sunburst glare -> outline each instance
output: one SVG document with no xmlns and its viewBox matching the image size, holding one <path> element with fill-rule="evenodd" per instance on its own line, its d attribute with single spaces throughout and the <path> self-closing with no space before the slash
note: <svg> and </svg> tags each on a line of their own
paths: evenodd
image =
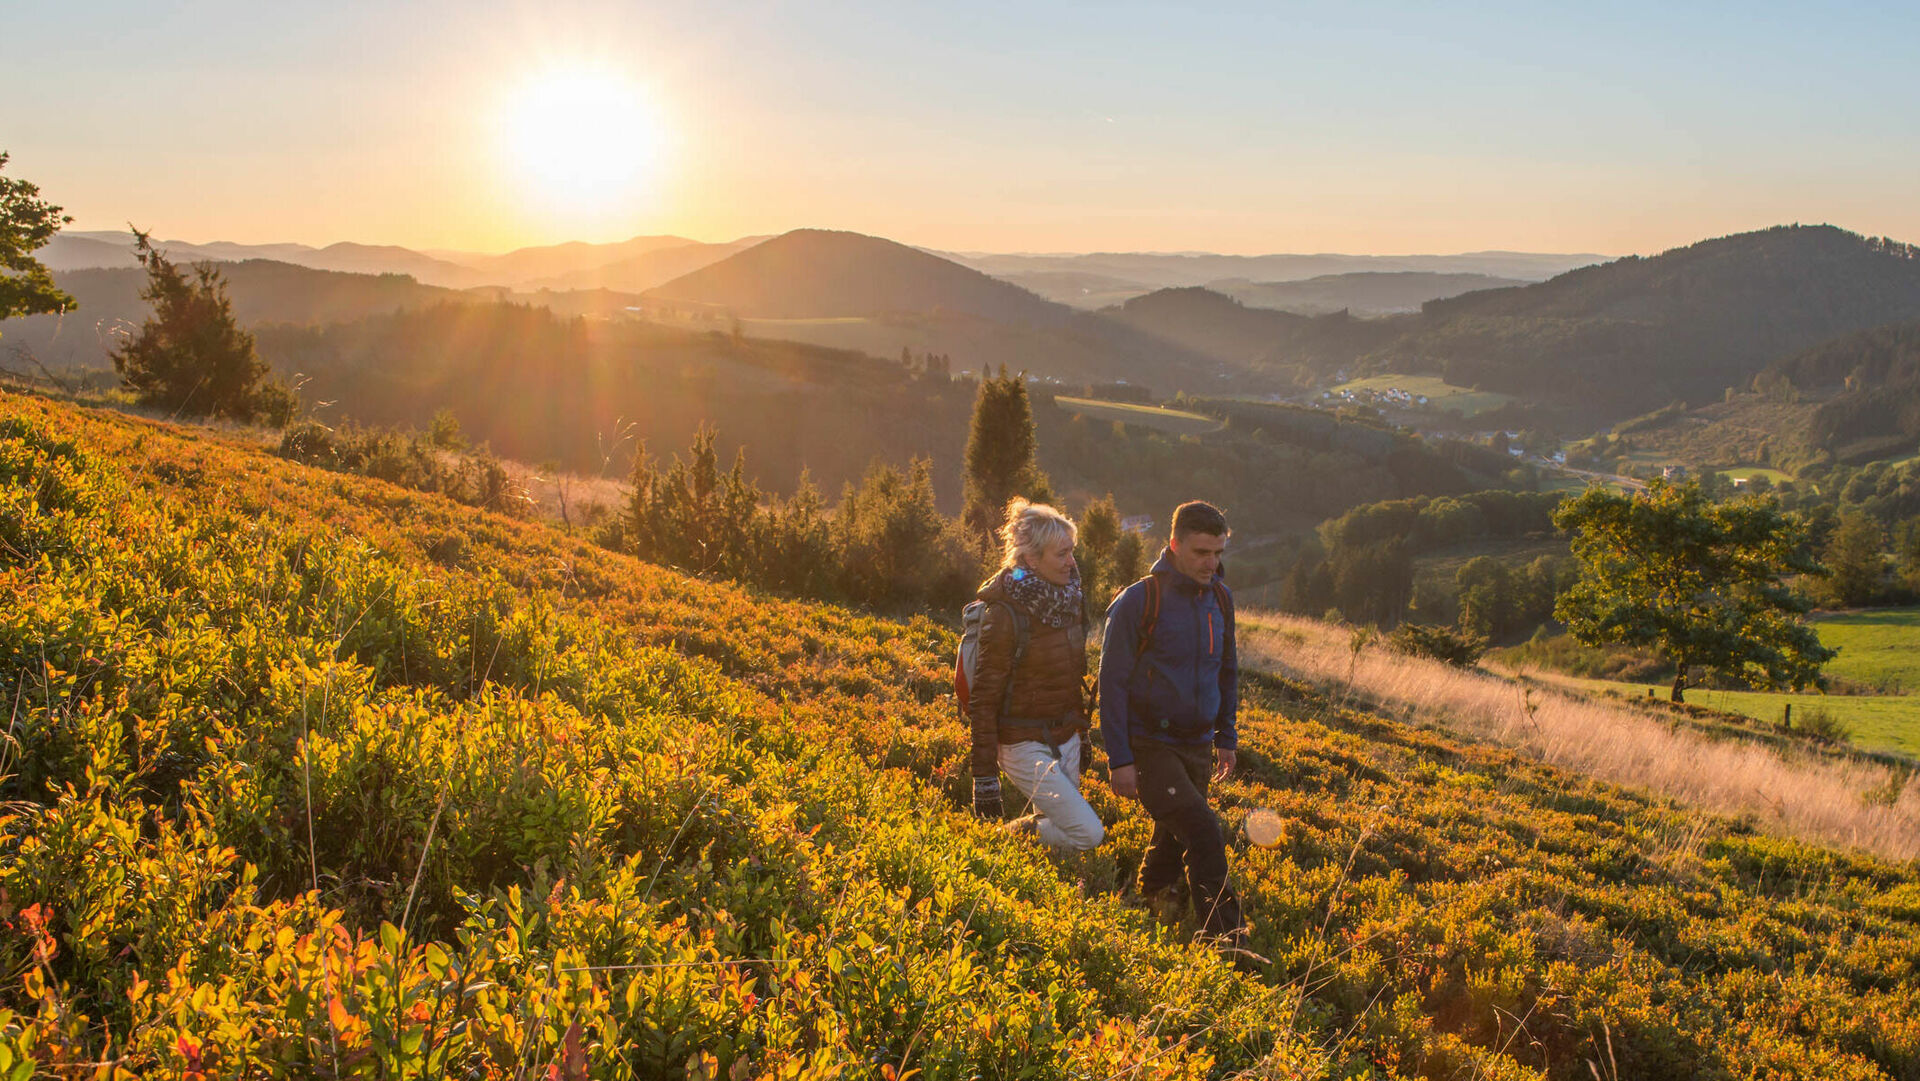
<svg viewBox="0 0 1920 1081">
<path fill-rule="evenodd" d="M 501 114 L 502 148 L 533 207 L 548 215 L 584 217 L 618 209 L 650 197 L 658 186 L 666 138 L 658 108 L 645 88 L 623 73 L 596 67 L 557 67 L 530 75 L 507 95 Z"/>
</svg>

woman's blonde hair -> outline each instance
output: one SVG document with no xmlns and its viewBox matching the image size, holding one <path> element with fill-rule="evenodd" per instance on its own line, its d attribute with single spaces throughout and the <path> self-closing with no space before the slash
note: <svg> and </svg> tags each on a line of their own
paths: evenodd
<svg viewBox="0 0 1920 1081">
<path fill-rule="evenodd" d="M 1051 506 L 1033 503 L 1022 497 L 1016 496 L 1008 502 L 1005 523 L 998 532 L 1003 544 L 1002 570 L 1009 569 L 1019 564 L 1023 555 L 1030 563 L 1036 561 L 1040 553 L 1064 535 L 1071 540 L 1077 540 L 1077 528 L 1071 519 Z"/>
</svg>

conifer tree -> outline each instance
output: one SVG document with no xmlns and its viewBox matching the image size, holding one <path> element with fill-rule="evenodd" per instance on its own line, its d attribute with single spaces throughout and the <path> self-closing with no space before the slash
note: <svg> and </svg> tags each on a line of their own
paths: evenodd
<svg viewBox="0 0 1920 1081">
<path fill-rule="evenodd" d="M 1083 586 L 1090 608 L 1097 609 L 1105 604 L 1113 589 L 1124 583 L 1116 579 L 1114 563 L 1115 548 L 1120 538 L 1119 514 L 1110 493 L 1106 498 L 1090 502 L 1081 514 L 1078 533 L 1078 558 Z"/>
<path fill-rule="evenodd" d="M 136 334 L 113 352 L 114 365 L 141 403 L 192 416 L 216 416 L 249 421 L 263 406 L 258 386 L 267 369 L 255 350 L 254 338 L 235 321 L 223 276 L 210 262 L 197 263 L 189 275 L 153 246 L 149 234 L 135 230 L 138 256 L 149 277 L 141 296 L 152 303 L 153 311 Z"/>
<path fill-rule="evenodd" d="M 1005 505 L 1016 494 L 1037 502 L 1052 502 L 1051 486 L 1035 462 L 1037 444 L 1024 374 L 1009 375 L 1003 364 L 998 375 L 983 375 L 975 402 L 966 450 L 963 523 L 968 535 L 984 547 L 991 547 L 992 531 L 999 526 Z"/>
</svg>

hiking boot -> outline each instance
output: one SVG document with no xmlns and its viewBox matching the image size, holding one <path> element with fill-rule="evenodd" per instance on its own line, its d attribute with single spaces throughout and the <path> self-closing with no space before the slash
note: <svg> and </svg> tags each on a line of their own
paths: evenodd
<svg viewBox="0 0 1920 1081">
<path fill-rule="evenodd" d="M 1009 836 L 1024 838 L 1037 838 L 1038 827 L 1043 816 L 1036 812 L 1003 823 L 1000 827 Z"/>
<path fill-rule="evenodd" d="M 1177 921 L 1184 919 L 1189 907 L 1190 895 L 1185 883 L 1177 883 L 1150 889 L 1142 887 L 1137 894 L 1141 903 L 1163 919 Z"/>
</svg>

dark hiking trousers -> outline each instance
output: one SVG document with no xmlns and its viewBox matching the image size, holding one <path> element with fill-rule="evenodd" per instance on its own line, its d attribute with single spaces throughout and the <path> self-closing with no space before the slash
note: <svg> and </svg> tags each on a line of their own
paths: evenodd
<svg viewBox="0 0 1920 1081">
<path fill-rule="evenodd" d="M 1214 764 L 1213 746 L 1205 744 L 1173 744 L 1145 737 L 1133 740 L 1139 797 L 1154 822 L 1153 836 L 1141 867 L 1139 889 L 1144 896 L 1179 885 L 1183 875 L 1205 933 L 1222 935 L 1243 927 L 1240 905 L 1229 883 L 1225 841 L 1219 822 L 1208 804 L 1208 788 Z"/>
</svg>

